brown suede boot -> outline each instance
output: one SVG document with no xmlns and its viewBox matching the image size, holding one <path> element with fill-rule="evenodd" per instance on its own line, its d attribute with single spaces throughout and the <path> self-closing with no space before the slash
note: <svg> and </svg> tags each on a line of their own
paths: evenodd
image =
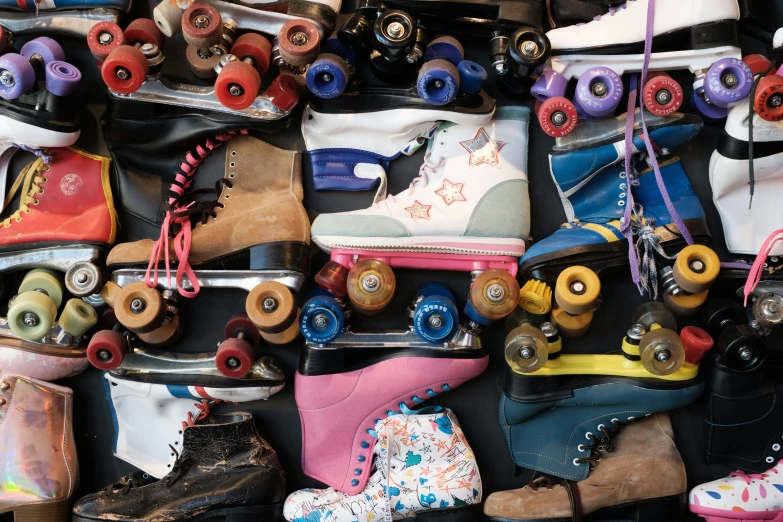
<svg viewBox="0 0 783 522">
<path fill-rule="evenodd" d="M 612 448 L 603 448 L 600 459 L 584 481 L 575 482 L 546 475 L 538 477 L 521 489 L 493 493 L 485 501 L 484 512 L 490 519 L 505 521 L 566 522 L 586 520 L 617 520 L 641 522 L 672 522 L 681 519 L 680 511 L 684 506 L 684 494 L 687 490 L 685 468 L 674 442 L 672 426 L 667 413 L 658 413 L 621 427 L 619 432 L 610 442 Z"/>
</svg>

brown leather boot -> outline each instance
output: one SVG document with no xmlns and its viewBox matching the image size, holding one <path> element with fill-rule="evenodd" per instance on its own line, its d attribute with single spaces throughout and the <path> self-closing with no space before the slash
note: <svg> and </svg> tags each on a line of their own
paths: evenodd
<svg viewBox="0 0 783 522">
<path fill-rule="evenodd" d="M 493 493 L 485 501 L 484 512 L 491 520 L 503 521 L 567 522 L 586 520 L 619 520 L 641 522 L 657 522 L 681 520 L 680 512 L 684 507 L 684 494 L 687 490 L 685 468 L 674 442 L 672 426 L 667 413 L 659 413 L 624 425 L 610 442 L 611 447 L 602 449 L 600 459 L 584 481 L 575 482 L 548 475 L 540 476 L 521 489 Z"/>
</svg>

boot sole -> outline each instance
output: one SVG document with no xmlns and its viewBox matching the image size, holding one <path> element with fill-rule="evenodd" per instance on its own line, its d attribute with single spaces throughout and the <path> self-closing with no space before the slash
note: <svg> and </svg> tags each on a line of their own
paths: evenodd
<svg viewBox="0 0 783 522">
<path fill-rule="evenodd" d="M 71 500 L 64 500 L 55 502 L 44 502 L 12 507 L 5 510 L 0 510 L 0 515 L 7 513 L 13 513 L 13 518 L 14 522 L 68 522 L 71 514 Z"/>
<path fill-rule="evenodd" d="M 223 517 L 223 522 L 261 522 L 266 521 L 273 522 L 277 522 L 283 519 L 283 502 L 257 507 L 223 508 L 206 512 L 199 515 L 191 516 L 183 516 L 179 522 L 199 522 Z M 106 518 L 89 518 L 73 515 L 71 522 L 100 522 L 106 520 Z M 147 519 L 138 519 L 134 521 L 127 520 L 124 522 L 146 522 Z M 38 522 L 38 521 L 32 518 L 32 522 Z M 39 521 L 44 522 L 44 518 Z M 48 518 L 45 522 L 50 522 Z"/>
</svg>

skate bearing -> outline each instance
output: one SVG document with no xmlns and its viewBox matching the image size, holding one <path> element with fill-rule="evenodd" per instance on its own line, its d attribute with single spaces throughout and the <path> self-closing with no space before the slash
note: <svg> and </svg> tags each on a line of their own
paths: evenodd
<svg viewBox="0 0 783 522">
<path fill-rule="evenodd" d="M 476 312 L 490 320 L 496 320 L 504 318 L 512 312 L 517 305 L 520 289 L 517 281 L 508 271 L 497 269 L 489 269 L 479 274 L 471 284 L 469 298 Z"/>
<path fill-rule="evenodd" d="M 218 75 L 214 86 L 215 96 L 222 105 L 233 110 L 242 110 L 252 105 L 256 98 L 261 87 L 261 78 L 257 70 L 249 63 L 234 61 L 226 64 Z"/>
<path fill-rule="evenodd" d="M 537 115 L 542 130 L 547 134 L 555 138 L 567 136 L 575 129 L 578 121 L 577 109 L 571 101 L 563 97 L 554 97 L 541 102 Z"/>
<path fill-rule="evenodd" d="M 257 329 L 264 333 L 273 334 L 281 333 L 289 328 L 296 318 L 297 308 L 291 290 L 280 283 L 273 281 L 268 281 L 255 286 L 248 294 L 245 305 L 247 315 Z"/>
<path fill-rule="evenodd" d="M 697 294 L 708 290 L 719 274 L 720 268 L 720 260 L 714 251 L 703 245 L 691 245 L 684 248 L 678 255 L 672 268 L 672 274 L 677 285 L 686 292 Z"/>
<path fill-rule="evenodd" d="M 128 347 L 126 339 L 118 332 L 113 330 L 102 330 L 93 335 L 89 343 L 87 350 L 87 356 L 88 360 L 93 366 L 102 370 L 113 370 L 119 367 L 128 351 Z"/>
<path fill-rule="evenodd" d="M 783 77 L 776 75 L 769 75 L 760 79 L 757 85 L 754 102 L 754 108 L 758 115 L 764 120 L 774 122 L 783 120 Z"/>
<path fill-rule="evenodd" d="M 600 279 L 594 271 L 584 266 L 571 266 L 561 272 L 556 282 L 554 296 L 556 303 L 567 313 L 573 315 L 583 314 L 594 310 L 600 297 L 601 287 Z"/>
<path fill-rule="evenodd" d="M 665 328 L 658 328 L 643 335 L 639 344 L 639 352 L 643 366 L 651 375 L 660 376 L 671 375 L 680 369 L 685 361 L 685 352 L 679 336 L 672 330 Z"/>
<path fill-rule="evenodd" d="M 281 58 L 290 65 L 300 67 L 308 65 L 317 58 L 319 50 L 321 37 L 317 27 L 314 23 L 308 20 L 300 19 L 302 20 L 292 20 L 284 24 L 281 28 L 278 37 L 278 46 Z"/>
<path fill-rule="evenodd" d="M 125 41 L 130 45 L 141 44 L 151 44 L 156 45 L 159 49 L 163 49 L 166 40 L 165 37 L 153 20 L 145 18 L 139 18 L 130 22 L 124 32 Z"/>
<path fill-rule="evenodd" d="M 439 296 L 437 290 L 419 299 L 414 308 L 412 320 L 414 332 L 423 340 L 430 343 L 440 343 L 448 340 L 452 337 L 459 323 L 459 316 L 452 293 L 446 289 Z"/>
<path fill-rule="evenodd" d="M 552 307 L 552 290 L 545 282 L 534 279 L 529 279 L 523 286 L 520 291 L 518 302 L 520 308 L 533 314 L 540 315 L 549 313 Z"/>
<path fill-rule="evenodd" d="M 668 116 L 674 113 L 681 107 L 684 96 L 682 88 L 678 82 L 665 73 L 653 73 L 648 78 L 643 88 L 642 94 L 645 107 L 653 114 L 660 116 Z"/>
<path fill-rule="evenodd" d="M 354 311 L 360 316 L 367 319 L 374 318 L 380 315 L 392 299 L 396 286 L 396 279 L 392 270 L 387 264 L 376 260 L 368 259 L 357 262 L 349 271 L 347 279 L 347 294 L 354 307 Z"/>
<path fill-rule="evenodd" d="M 685 326 L 680 332 L 680 336 L 685 352 L 686 363 L 695 364 L 699 364 L 707 352 L 714 346 L 714 342 L 711 336 L 705 331 L 700 328 L 693 326 Z"/>
<path fill-rule="evenodd" d="M 252 59 L 254 67 L 262 78 L 267 71 L 271 62 L 272 48 L 270 42 L 262 35 L 255 33 L 247 33 L 240 36 L 232 47 L 231 52 L 238 60 L 242 61 L 248 58 Z"/>
<path fill-rule="evenodd" d="M 530 374 L 544 367 L 548 359 L 548 340 L 541 330 L 530 325 L 522 325 L 507 334 L 504 345 L 504 354 L 507 364 L 516 374 Z"/>
<path fill-rule="evenodd" d="M 208 57 L 204 57 L 203 53 L 192 45 L 188 45 L 186 49 L 186 58 L 190 71 L 199 78 L 208 79 L 216 77 L 217 73 L 214 68 L 221 58 L 219 55 L 210 53 Z"/>
</svg>

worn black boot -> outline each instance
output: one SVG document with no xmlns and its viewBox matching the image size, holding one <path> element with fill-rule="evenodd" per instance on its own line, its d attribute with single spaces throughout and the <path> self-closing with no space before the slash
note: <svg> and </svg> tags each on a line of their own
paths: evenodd
<svg viewBox="0 0 783 522">
<path fill-rule="evenodd" d="M 229 415 L 212 415 L 197 425 L 189 426 L 184 430 L 182 451 L 169 473 L 159 481 L 148 483 L 129 481 L 115 484 L 98 493 L 91 494 L 79 500 L 73 508 L 73 522 L 120 520 L 124 522 L 194 522 L 223 516 L 226 522 L 249 522 L 281 520 L 284 495 L 284 472 L 275 452 L 267 442 L 259 436 L 250 413 L 237 413 Z"/>
</svg>

